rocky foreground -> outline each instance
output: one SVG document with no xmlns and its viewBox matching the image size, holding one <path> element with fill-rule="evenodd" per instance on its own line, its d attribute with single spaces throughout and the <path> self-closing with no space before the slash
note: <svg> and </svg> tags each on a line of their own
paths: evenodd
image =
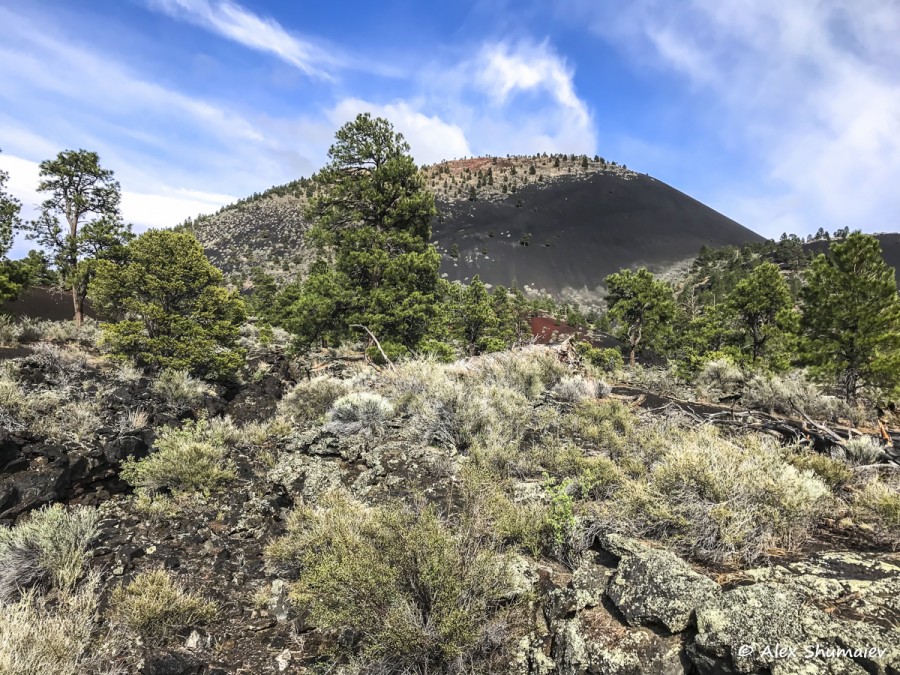
<svg viewBox="0 0 900 675">
<path fill-rule="evenodd" d="M 97 513 L 78 579 L 68 586 L 49 581 L 36 570 L 26 579 L 15 538 L 0 539 L 0 606 L 20 617 L 30 602 L 46 623 L 65 612 L 70 593 L 90 594 L 89 633 L 56 662 L 57 672 L 224 673 L 382 672 L 637 673 L 900 673 L 900 564 L 890 519 L 858 496 L 894 484 L 862 482 L 840 473 L 836 459 L 824 469 L 804 452 L 690 429 L 690 420 L 657 418 L 602 398 L 609 391 L 549 347 L 447 366 L 424 364 L 376 370 L 351 352 L 300 362 L 247 339 L 254 352 L 242 385 L 211 387 L 186 378 L 155 379 L 111 363 L 88 346 L 42 344 L 28 355 L 4 362 L 0 395 L 0 523 L 14 533 L 50 503 Z M 450 638 L 432 633 L 441 592 L 423 605 L 405 595 L 415 616 L 393 648 L 351 615 L 379 608 L 360 584 L 375 561 L 347 558 L 364 536 L 386 537 L 375 516 L 392 504 L 406 505 L 385 521 L 415 525 L 435 512 L 435 541 L 476 541 L 483 558 L 497 561 L 492 605 L 478 606 L 486 620 Z M 695 455 L 732 474 L 769 455 L 778 471 L 759 470 L 751 487 L 738 483 L 702 504 L 683 498 L 695 469 L 680 475 L 674 488 L 663 479 Z M 164 629 L 132 608 L 148 572 L 199 605 Z M 8 623 L 0 636 L 0 672 L 27 672 L 23 643 Z M 327 578 L 313 576 L 311 550 L 328 561 L 336 545 L 346 546 Z M 339 412 L 346 396 L 370 406 L 364 415 Z M 360 522 L 373 518 L 371 528 L 341 519 L 327 505 L 337 503 Z M 383 568 L 385 586 L 403 581 L 389 565 Z M 163 468 L 147 462 L 177 446 L 182 440 Z M 711 453 L 740 453 L 734 466 Z M 817 471 L 795 469 L 794 456 L 800 456 Z M 412 643 L 429 645 L 418 658 L 406 648 Z M 666 510 L 667 526 L 653 519 L 655 510 Z M 383 621 L 396 620 L 394 599 Z"/>
</svg>

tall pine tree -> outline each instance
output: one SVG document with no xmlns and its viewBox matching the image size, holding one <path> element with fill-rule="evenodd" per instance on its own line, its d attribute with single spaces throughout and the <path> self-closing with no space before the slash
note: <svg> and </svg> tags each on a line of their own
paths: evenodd
<svg viewBox="0 0 900 675">
<path fill-rule="evenodd" d="M 8 174 L 0 170 L 0 302 L 13 297 L 22 289 L 13 264 L 6 260 L 6 256 L 12 245 L 14 229 L 19 225 L 20 202 L 6 192 L 6 183 L 8 179 Z"/>
<path fill-rule="evenodd" d="M 800 294 L 802 305 L 801 329 L 806 360 L 816 373 L 836 381 L 848 400 L 856 399 L 862 387 L 872 386 L 895 392 L 900 383 L 900 301 L 895 280 L 895 272 L 883 259 L 879 242 L 875 237 L 854 232 L 841 243 L 832 244 L 828 255 L 820 254 L 812 263 L 805 276 L 806 283 Z"/>
<path fill-rule="evenodd" d="M 769 262 L 764 262 L 758 266 L 744 279 L 738 283 L 730 295 L 728 303 L 736 314 L 739 333 L 741 337 L 740 348 L 749 348 L 751 359 L 755 363 L 767 356 L 772 356 L 783 344 L 786 334 L 787 316 L 794 305 L 790 290 L 777 265 Z"/>
<path fill-rule="evenodd" d="M 283 309 L 284 324 L 297 335 L 300 343 L 309 345 L 325 335 L 340 340 L 350 335 L 355 326 L 365 326 L 382 341 L 413 349 L 425 336 L 436 313 L 439 255 L 430 243 L 431 221 L 436 212 L 433 195 L 427 191 L 402 135 L 395 132 L 389 121 L 363 113 L 337 131 L 335 144 L 329 150 L 330 162 L 319 175 L 320 189 L 307 214 L 315 224 L 310 237 L 321 246 L 322 258 L 302 287 L 289 290 L 297 299 Z"/>
<path fill-rule="evenodd" d="M 124 225 L 119 214 L 120 188 L 111 171 L 101 167 L 97 153 L 84 150 L 66 150 L 58 154 L 56 158 L 41 162 L 38 190 L 48 195 L 42 206 L 39 218 L 22 226 L 29 238 L 35 240 L 50 254 L 59 273 L 60 280 L 71 290 L 75 322 L 79 324 L 83 321 L 84 305 L 89 283 L 95 272 L 97 259 L 119 259 L 124 246 L 132 237 L 130 226 Z"/>
</svg>

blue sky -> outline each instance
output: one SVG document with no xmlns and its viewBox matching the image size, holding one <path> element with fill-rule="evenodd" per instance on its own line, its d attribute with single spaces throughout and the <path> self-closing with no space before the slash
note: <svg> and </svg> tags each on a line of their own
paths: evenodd
<svg viewBox="0 0 900 675">
<path fill-rule="evenodd" d="M 631 0 L 560 0 L 556 2 L 315 2 L 261 0 L 0 0 L 0 167 L 11 174 L 10 188 L 27 206 L 36 204 L 37 163 L 64 148 L 95 149 L 123 184 L 123 216 L 140 228 L 171 225 L 254 192 L 311 173 L 322 165 L 335 130 L 360 111 L 388 117 L 407 136 L 419 164 L 470 155 L 564 151 L 601 155 L 663 180 L 766 236 L 847 226 L 868 231 L 897 231 L 900 223 L 900 4 L 893 0 Z M 13 254 L 28 248 L 20 241 Z"/>
</svg>

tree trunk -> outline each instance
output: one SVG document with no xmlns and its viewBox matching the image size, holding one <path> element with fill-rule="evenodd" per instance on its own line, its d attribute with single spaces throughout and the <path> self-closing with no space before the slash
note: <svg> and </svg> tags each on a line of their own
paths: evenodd
<svg viewBox="0 0 900 675">
<path fill-rule="evenodd" d="M 72 289 L 72 295 L 74 310 L 74 321 L 76 325 L 80 327 L 83 323 L 83 305 L 84 299 L 81 297 L 76 284 L 73 284 Z"/>
<path fill-rule="evenodd" d="M 636 350 L 642 338 L 642 324 L 636 323 L 630 332 L 630 346 L 631 348 L 629 358 L 630 366 L 634 367 L 636 359 Z"/>
</svg>

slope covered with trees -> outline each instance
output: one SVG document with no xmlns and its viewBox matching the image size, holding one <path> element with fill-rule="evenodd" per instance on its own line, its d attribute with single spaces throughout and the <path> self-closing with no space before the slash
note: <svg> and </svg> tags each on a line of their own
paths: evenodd
<svg viewBox="0 0 900 675">
<path fill-rule="evenodd" d="M 643 265 L 660 272 L 691 260 L 701 246 L 741 245 L 762 240 L 758 235 L 661 182 L 601 158 L 576 155 L 537 155 L 456 160 L 418 169 L 424 188 L 435 195 L 437 212 L 432 221 L 432 240 L 440 254 L 440 273 L 450 280 L 470 281 L 476 274 L 484 283 L 540 291 L 558 298 L 596 304 L 602 293 L 603 277 L 623 267 Z M 322 187 L 323 175 L 319 174 L 250 197 L 211 215 L 183 224 L 199 237 L 212 261 L 235 280 L 246 281 L 256 266 L 279 279 L 303 278 L 315 258 L 315 245 L 305 238 L 311 223 L 306 214 L 307 206 Z"/>
</svg>

